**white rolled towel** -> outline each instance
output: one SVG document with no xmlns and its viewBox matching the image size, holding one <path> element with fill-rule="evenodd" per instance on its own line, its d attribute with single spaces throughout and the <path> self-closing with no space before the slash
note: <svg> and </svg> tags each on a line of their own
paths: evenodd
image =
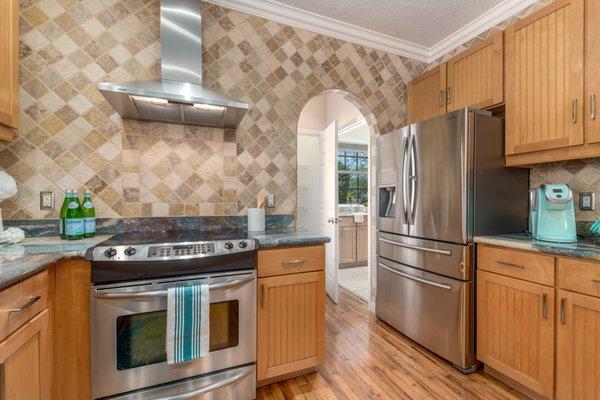
<svg viewBox="0 0 600 400">
<path fill-rule="evenodd" d="M 0 171 L 0 200 L 4 200 L 12 197 L 17 194 L 17 185 L 13 177 L 4 171 Z"/>
<path fill-rule="evenodd" d="M 363 213 L 355 213 L 354 216 L 354 222 L 358 224 L 362 223 L 364 222 L 364 218 L 365 214 Z"/>
</svg>

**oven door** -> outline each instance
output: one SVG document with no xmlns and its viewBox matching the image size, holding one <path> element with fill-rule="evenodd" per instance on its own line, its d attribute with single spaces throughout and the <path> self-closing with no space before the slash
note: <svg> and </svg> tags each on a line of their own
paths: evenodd
<svg viewBox="0 0 600 400">
<path fill-rule="evenodd" d="M 150 281 L 140 281 L 91 287 L 92 375 L 92 395 L 94 399 L 189 378 L 256 362 L 256 271 L 239 272 L 190 276 L 177 279 L 166 279 Z M 210 287 L 210 350 L 207 356 L 189 363 L 173 365 L 166 364 L 166 326 L 167 288 L 209 281 Z"/>
</svg>

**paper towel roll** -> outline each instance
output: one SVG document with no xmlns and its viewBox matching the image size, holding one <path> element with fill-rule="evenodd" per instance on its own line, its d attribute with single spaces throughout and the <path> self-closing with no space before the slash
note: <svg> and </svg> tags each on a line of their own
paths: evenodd
<svg viewBox="0 0 600 400">
<path fill-rule="evenodd" d="M 261 208 L 248 208 L 248 231 L 254 232 L 265 231 L 265 209 Z"/>
</svg>

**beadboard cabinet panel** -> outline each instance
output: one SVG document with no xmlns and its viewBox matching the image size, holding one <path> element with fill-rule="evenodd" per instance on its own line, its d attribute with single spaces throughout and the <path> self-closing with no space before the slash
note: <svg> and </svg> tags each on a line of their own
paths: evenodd
<svg viewBox="0 0 600 400">
<path fill-rule="evenodd" d="M 258 314 L 258 338 L 257 379 L 261 381 L 314 367 L 324 362 L 324 316 L 325 284 L 324 272 L 311 272 L 262 278 L 258 280 L 259 295 Z"/>
<path fill-rule="evenodd" d="M 477 358 L 488 366 L 546 398 L 553 398 L 554 383 L 554 289 L 549 287 L 483 271 L 477 271 Z"/>
<path fill-rule="evenodd" d="M 414 79 L 408 83 L 408 100 L 408 117 L 408 124 L 446 113 L 446 64 L 444 63 Z"/>
<path fill-rule="evenodd" d="M 19 80 L 19 0 L 3 0 L 0 4 L 0 25 L 2 32 L 0 38 L 0 124 L 10 127 L 18 127 Z M 0 140 L 7 140 L 10 133 L 5 127 L 0 130 Z"/>
<path fill-rule="evenodd" d="M 583 80 L 584 8 L 583 0 L 559 0 L 554 3 L 508 27 L 505 34 L 506 52 L 506 105 L 506 154 L 511 155 L 579 145 L 584 144 L 583 102 L 584 84 Z"/>
<path fill-rule="evenodd" d="M 457 55 L 447 62 L 447 72 L 448 112 L 467 107 L 472 107 L 481 109 L 501 104 L 504 100 L 504 35 L 503 31 L 499 31 L 488 39 Z"/>
<path fill-rule="evenodd" d="M 578 294 L 558 289 L 558 306 L 560 310 L 557 326 L 557 399 L 562 400 L 570 400 L 585 399 L 596 400 L 600 399 L 600 298 Z"/>
</svg>

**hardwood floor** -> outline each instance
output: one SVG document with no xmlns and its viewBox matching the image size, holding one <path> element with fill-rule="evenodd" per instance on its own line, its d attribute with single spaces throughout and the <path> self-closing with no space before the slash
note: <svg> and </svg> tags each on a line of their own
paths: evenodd
<svg viewBox="0 0 600 400">
<path fill-rule="evenodd" d="M 316 373 L 259 388 L 257 392 L 257 400 L 319 400 L 408 399 L 420 400 L 425 399 L 528 399 L 522 395 L 481 371 L 466 376 L 454 369 L 451 365 L 400 334 L 368 312 L 367 304 L 345 291 L 340 290 L 340 302 L 337 306 L 328 299 L 326 309 L 326 361 Z"/>
</svg>

